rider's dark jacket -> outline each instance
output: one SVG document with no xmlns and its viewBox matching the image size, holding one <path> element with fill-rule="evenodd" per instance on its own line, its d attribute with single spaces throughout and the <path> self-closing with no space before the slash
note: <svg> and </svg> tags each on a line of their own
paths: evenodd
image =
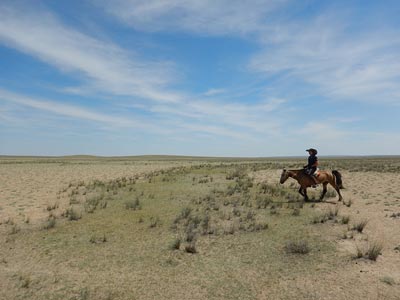
<svg viewBox="0 0 400 300">
<path fill-rule="evenodd" d="M 316 155 L 310 155 L 308 158 L 308 165 L 305 167 L 308 168 L 317 167 L 318 163 L 318 159 Z"/>
</svg>

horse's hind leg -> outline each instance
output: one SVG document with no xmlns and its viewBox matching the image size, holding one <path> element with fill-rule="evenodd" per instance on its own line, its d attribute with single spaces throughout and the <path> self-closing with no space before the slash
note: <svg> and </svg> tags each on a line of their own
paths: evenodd
<svg viewBox="0 0 400 300">
<path fill-rule="evenodd" d="M 320 197 L 320 201 L 322 201 L 327 191 L 327 184 L 329 183 L 325 182 L 323 184 L 323 190 Z"/>
<path fill-rule="evenodd" d="M 338 201 L 342 201 L 343 199 L 343 198 L 340 192 L 340 188 L 337 186 L 335 182 L 330 182 L 331 186 L 335 189 L 339 196 L 339 197 Z"/>
<path fill-rule="evenodd" d="M 342 201 L 343 198 L 340 192 L 340 189 L 336 186 L 335 190 L 336 190 L 339 196 L 339 197 L 338 201 Z"/>
<path fill-rule="evenodd" d="M 304 198 L 303 188 L 301 186 L 298 191 Z"/>
</svg>

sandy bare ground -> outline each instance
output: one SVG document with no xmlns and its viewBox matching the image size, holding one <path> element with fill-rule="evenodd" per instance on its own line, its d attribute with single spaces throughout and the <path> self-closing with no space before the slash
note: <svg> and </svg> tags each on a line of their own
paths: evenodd
<svg viewBox="0 0 400 300">
<path fill-rule="evenodd" d="M 139 176 L 150 172 L 189 164 L 184 162 L 162 161 L 153 162 L 149 161 L 129 162 L 99 162 L 95 163 L 91 162 L 43 163 L 34 162 L 12 163 L 5 163 L 0 161 L 0 222 L 5 222 L 10 219 L 17 223 L 21 223 L 28 218 L 30 223 L 34 223 L 39 220 L 44 218 L 49 214 L 46 210 L 46 206 L 57 204 L 60 208 L 68 206 L 68 194 L 59 192 L 66 189 L 71 182 L 99 180 L 112 180 L 120 177 Z"/>
</svg>

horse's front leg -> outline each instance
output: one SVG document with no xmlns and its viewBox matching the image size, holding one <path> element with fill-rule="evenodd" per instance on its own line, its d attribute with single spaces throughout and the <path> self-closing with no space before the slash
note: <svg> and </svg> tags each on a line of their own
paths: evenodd
<svg viewBox="0 0 400 300">
<path fill-rule="evenodd" d="M 327 191 L 327 184 L 329 184 L 325 182 L 324 184 L 323 182 L 323 190 L 320 197 L 320 201 L 322 201 Z"/>
<path fill-rule="evenodd" d="M 304 198 L 304 196 L 303 189 L 300 185 L 300 187 L 298 191 Z"/>
<path fill-rule="evenodd" d="M 303 193 L 304 199 L 305 201 L 309 201 L 309 199 L 307 193 L 307 187 L 304 187 L 303 189 L 304 195 Z"/>
</svg>

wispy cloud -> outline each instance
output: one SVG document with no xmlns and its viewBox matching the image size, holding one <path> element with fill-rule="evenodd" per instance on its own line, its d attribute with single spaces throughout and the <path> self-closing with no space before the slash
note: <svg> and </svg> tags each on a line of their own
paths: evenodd
<svg viewBox="0 0 400 300">
<path fill-rule="evenodd" d="M 100 91 L 111 93 L 115 95 L 128 95 L 155 101 L 166 102 L 178 102 L 181 96 L 175 92 L 169 92 L 166 87 L 174 77 L 174 72 L 170 62 L 153 62 L 138 58 L 135 53 L 129 52 L 108 41 L 99 40 L 78 31 L 61 23 L 54 15 L 47 11 L 30 11 L 9 5 L 0 5 L 0 42 L 40 59 L 44 62 L 54 66 L 64 72 L 80 76 L 90 88 Z M 77 91 L 75 87 L 71 89 Z"/>
<path fill-rule="evenodd" d="M 393 104 L 400 100 L 400 88 L 398 84 L 400 77 L 400 31 L 386 31 L 382 34 L 377 28 L 368 28 L 361 32 L 355 32 L 350 21 L 329 17 L 322 15 L 306 21 L 293 22 L 282 26 L 273 34 L 263 36 L 264 50 L 251 58 L 250 69 L 274 76 L 278 74 L 285 80 L 296 80 L 311 85 L 315 95 L 319 95 L 331 99 L 343 99 L 353 101 Z"/>
<path fill-rule="evenodd" d="M 119 0 L 111 2 L 102 0 L 93 0 L 93 2 L 103 6 L 110 13 L 129 25 L 141 30 L 154 31 L 182 31 L 195 33 L 203 35 L 239 35 L 251 33 L 262 30 L 265 26 L 264 20 L 266 16 L 274 11 L 288 1 L 282 0 L 253 0 L 249 1 L 233 0 L 221 0 L 217 1 L 209 0 L 171 0 L 167 1 L 161 0 L 149 0 L 145 1 L 137 0 Z"/>
<path fill-rule="evenodd" d="M 79 106 L 60 103 L 56 101 L 52 101 L 40 99 L 35 99 L 31 97 L 19 94 L 13 93 L 3 89 L 0 89 L 0 100 L 2 101 L 9 102 L 32 108 L 37 110 L 44 111 L 58 115 L 60 115 L 88 121 L 92 121 L 109 124 L 115 126 L 129 127 L 133 126 L 138 127 L 143 127 L 147 125 L 131 119 L 99 113 L 89 109 L 85 109 Z"/>
</svg>

